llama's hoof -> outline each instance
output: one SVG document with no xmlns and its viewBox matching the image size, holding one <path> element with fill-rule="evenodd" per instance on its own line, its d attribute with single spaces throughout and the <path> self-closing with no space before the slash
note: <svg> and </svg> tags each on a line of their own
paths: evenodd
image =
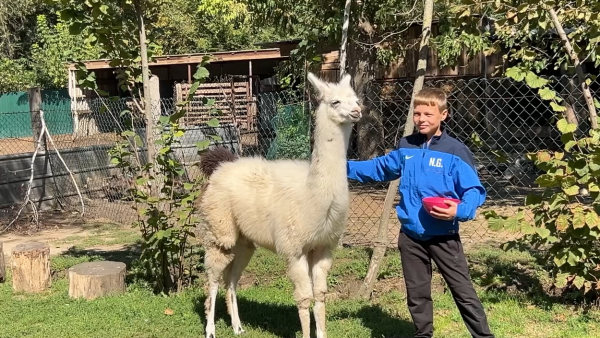
<svg viewBox="0 0 600 338">
<path fill-rule="evenodd" d="M 213 325 L 211 326 L 207 326 L 206 329 L 206 338 L 214 338 L 216 337 L 215 332 L 215 326 Z"/>
<path fill-rule="evenodd" d="M 238 327 L 234 327 L 234 334 L 236 335 L 240 335 L 246 333 L 246 331 L 240 326 Z"/>
</svg>

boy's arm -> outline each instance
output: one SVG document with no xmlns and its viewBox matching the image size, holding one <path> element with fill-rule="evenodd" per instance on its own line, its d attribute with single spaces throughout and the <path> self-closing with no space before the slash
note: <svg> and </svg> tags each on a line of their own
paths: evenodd
<svg viewBox="0 0 600 338">
<path fill-rule="evenodd" d="M 392 151 L 384 156 L 377 157 L 373 159 L 365 161 L 347 161 L 347 174 L 348 178 L 364 183 L 371 182 L 380 182 L 391 181 L 399 178 L 401 171 L 401 157 L 400 150 L 398 149 Z"/>
<path fill-rule="evenodd" d="M 456 154 L 460 158 L 456 167 L 453 173 L 453 177 L 457 194 L 460 196 L 461 202 L 457 207 L 456 218 L 462 222 L 471 220 L 475 218 L 477 208 L 483 204 L 486 198 L 486 190 L 481 184 L 475 167 L 473 155 L 466 146 Z"/>
</svg>

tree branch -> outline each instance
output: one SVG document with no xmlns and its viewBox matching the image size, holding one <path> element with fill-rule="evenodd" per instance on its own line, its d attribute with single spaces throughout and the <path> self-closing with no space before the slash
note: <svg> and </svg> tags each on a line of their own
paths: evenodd
<svg viewBox="0 0 600 338">
<path fill-rule="evenodd" d="M 70 176 L 73 181 L 75 187 L 81 202 L 82 207 L 81 212 L 82 217 L 85 213 L 85 206 L 83 198 L 77 183 L 72 172 L 67 165 L 55 144 L 52 137 L 49 132 L 45 121 L 44 112 L 40 110 L 41 131 L 37 141 L 37 146 L 32 156 L 30 169 L 31 173 L 28 183 L 28 186 L 25 198 L 16 216 L 0 233 L 2 233 L 9 229 L 20 216 L 24 208 L 29 204 L 31 204 L 33 209 L 35 222 L 38 225 L 38 214 L 37 209 L 31 200 L 31 192 L 35 171 L 35 160 L 39 151 L 43 145 L 42 139 L 45 135 L 51 143 L 59 158 L 65 167 Z"/>
<path fill-rule="evenodd" d="M 582 68 L 581 63 L 570 42 L 564 30 L 556 12 L 553 8 L 547 8 L 547 11 L 550 16 L 554 26 L 561 39 L 563 45 L 574 65 L 577 76 L 589 111 L 590 121 L 592 129 L 597 129 L 598 126 L 596 110 L 593 99 Z"/>
</svg>

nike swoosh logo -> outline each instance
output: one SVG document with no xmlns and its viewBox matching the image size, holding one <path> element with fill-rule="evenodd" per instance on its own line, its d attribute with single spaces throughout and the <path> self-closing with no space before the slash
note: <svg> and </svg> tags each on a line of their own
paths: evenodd
<svg viewBox="0 0 600 338">
<path fill-rule="evenodd" d="M 413 157 L 414 157 L 414 155 L 412 156 L 405 156 L 405 159 L 409 159 Z"/>
</svg>

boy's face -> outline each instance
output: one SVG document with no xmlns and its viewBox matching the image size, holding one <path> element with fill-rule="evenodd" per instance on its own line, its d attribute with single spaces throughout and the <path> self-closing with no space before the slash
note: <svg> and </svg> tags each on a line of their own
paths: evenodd
<svg viewBox="0 0 600 338">
<path fill-rule="evenodd" d="M 440 111 L 437 105 L 417 105 L 414 109 L 413 121 L 415 125 L 418 129 L 421 134 L 432 136 L 439 130 L 442 121 L 443 121 L 447 118 L 448 110 Z"/>
</svg>

